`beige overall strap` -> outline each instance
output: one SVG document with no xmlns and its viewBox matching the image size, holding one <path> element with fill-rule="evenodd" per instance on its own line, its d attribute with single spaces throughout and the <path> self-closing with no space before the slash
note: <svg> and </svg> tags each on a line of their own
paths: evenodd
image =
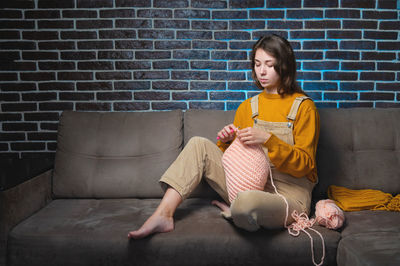
<svg viewBox="0 0 400 266">
<path fill-rule="evenodd" d="M 291 109 L 287 117 L 288 120 L 294 121 L 296 117 L 297 113 L 301 103 L 305 100 L 307 99 L 311 99 L 310 97 L 304 96 L 300 96 L 302 97 L 297 97 L 294 101 L 292 105 Z"/>
<path fill-rule="evenodd" d="M 259 115 L 258 110 L 258 101 L 259 95 L 257 95 L 251 98 L 252 119 L 254 119 Z"/>
</svg>

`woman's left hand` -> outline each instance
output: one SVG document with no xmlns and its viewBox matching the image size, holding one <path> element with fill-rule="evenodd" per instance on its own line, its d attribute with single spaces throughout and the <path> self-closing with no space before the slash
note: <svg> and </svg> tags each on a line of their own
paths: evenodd
<svg viewBox="0 0 400 266">
<path fill-rule="evenodd" d="M 259 144 L 263 144 L 270 138 L 271 134 L 260 129 L 252 127 L 247 127 L 249 128 L 239 129 L 237 132 L 237 136 L 243 144 L 250 145 Z"/>
</svg>

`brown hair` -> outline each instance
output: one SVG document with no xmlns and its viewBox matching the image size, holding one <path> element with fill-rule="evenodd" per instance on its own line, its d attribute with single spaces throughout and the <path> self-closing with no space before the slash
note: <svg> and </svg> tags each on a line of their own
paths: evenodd
<svg viewBox="0 0 400 266">
<path fill-rule="evenodd" d="M 288 94 L 292 94 L 296 92 L 304 93 L 297 83 L 296 78 L 296 61 L 293 50 L 289 42 L 285 39 L 277 35 L 273 34 L 273 35 L 261 37 L 254 45 L 252 50 L 251 57 L 252 77 L 257 87 L 262 90 L 264 89 L 257 78 L 254 68 L 255 68 L 255 55 L 257 50 L 261 49 L 268 53 L 276 59 L 276 63 L 274 66 L 275 71 L 277 72 L 280 78 L 280 86 L 278 89 L 278 95 Z"/>
</svg>

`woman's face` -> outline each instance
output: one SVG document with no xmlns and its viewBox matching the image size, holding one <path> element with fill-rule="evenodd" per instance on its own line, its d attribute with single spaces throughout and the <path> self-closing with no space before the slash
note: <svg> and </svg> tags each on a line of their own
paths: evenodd
<svg viewBox="0 0 400 266">
<path fill-rule="evenodd" d="M 262 49 L 257 49 L 255 55 L 255 64 L 254 69 L 258 80 L 263 88 L 269 93 L 278 93 L 278 88 L 280 84 L 280 78 L 279 74 L 275 70 L 274 66 L 276 63 L 276 59 Z"/>
</svg>

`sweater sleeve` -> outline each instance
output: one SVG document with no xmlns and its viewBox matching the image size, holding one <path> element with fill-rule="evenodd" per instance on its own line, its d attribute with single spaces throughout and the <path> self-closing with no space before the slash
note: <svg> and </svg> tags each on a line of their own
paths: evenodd
<svg viewBox="0 0 400 266">
<path fill-rule="evenodd" d="M 226 152 L 225 151 L 229 146 L 231 142 L 227 143 L 224 143 L 219 140 L 217 141 L 217 145 L 222 152 Z"/>
<path fill-rule="evenodd" d="M 278 170 L 296 177 L 310 176 L 310 180 L 314 180 L 316 176 L 316 152 L 319 135 L 319 115 L 317 109 L 312 101 L 304 101 L 300 107 L 294 125 L 293 135 L 294 139 L 294 146 L 290 145 L 280 139 L 276 135 L 272 135 L 264 144 L 268 149 L 268 155 L 272 162 Z"/>
</svg>

